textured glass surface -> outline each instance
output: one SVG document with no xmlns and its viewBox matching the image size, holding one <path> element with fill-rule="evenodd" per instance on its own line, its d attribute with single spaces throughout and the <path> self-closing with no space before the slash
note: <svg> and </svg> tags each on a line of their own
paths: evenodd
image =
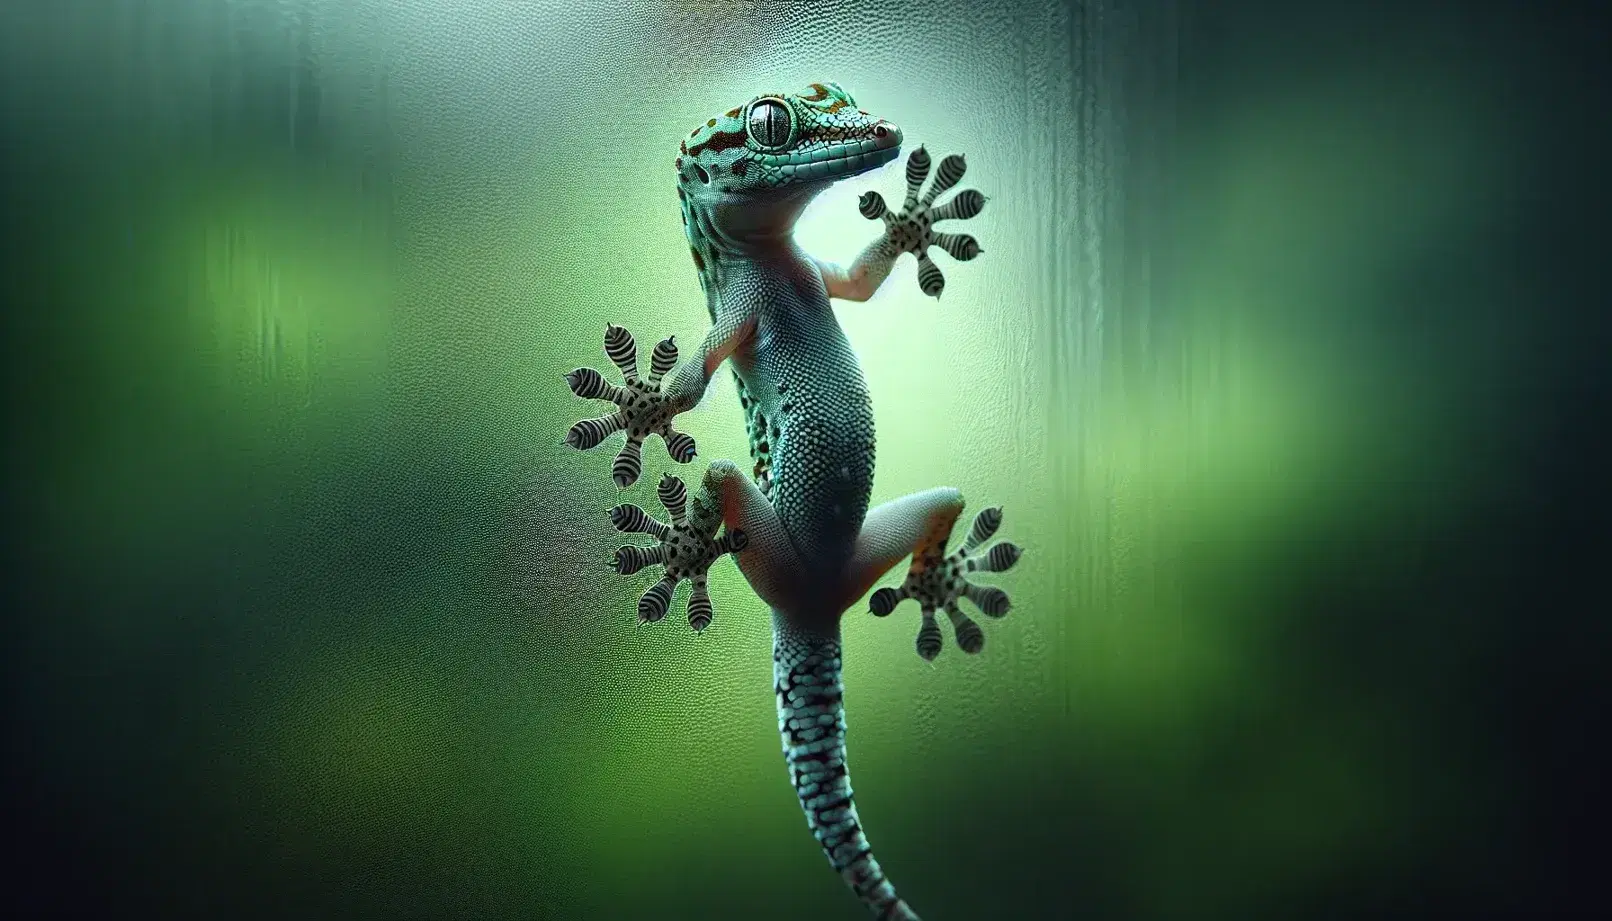
<svg viewBox="0 0 1612 921">
<path fill-rule="evenodd" d="M 778 751 L 766 612 L 728 561 L 714 568 L 715 626 L 696 637 L 675 616 L 635 630 L 634 603 L 652 577 L 611 574 L 609 453 L 563 448 L 565 428 L 591 411 L 561 380 L 576 365 L 601 368 L 604 323 L 696 343 L 707 320 L 674 197 L 673 156 L 691 127 L 759 93 L 833 79 L 937 156 L 961 151 L 990 205 L 970 227 L 986 254 L 966 265 L 938 256 L 949 283 L 938 303 L 920 294 L 909 258 L 871 302 L 835 308 L 867 371 L 880 433 L 874 502 L 942 484 L 962 488 L 972 510 L 999 503 L 1024 562 L 996 579 L 1015 599 L 976 658 L 949 647 L 932 666 L 914 655 L 915 611 L 876 621 L 858 605 L 845 618 L 851 774 L 869 837 L 897 889 L 926 918 L 1286 918 L 1390 902 L 1401 877 L 1470 845 L 1504 778 L 1467 758 L 1476 719 L 1425 698 L 1401 666 L 1439 686 L 1492 646 L 1438 646 L 1445 627 L 1329 601 L 1412 570 L 1487 473 L 1482 417 L 1465 398 L 1505 355 L 1506 327 L 1480 311 L 1452 330 L 1412 290 L 1425 254 L 1481 235 L 1507 203 L 1474 204 L 1473 187 L 1512 168 L 1516 149 L 1471 52 L 1348 20 L 1276 21 L 1323 49 L 1269 81 L 1228 36 L 1251 23 L 1171 0 L 581 3 L 496 0 L 10 3 L 0 15 L 16 199 L 45 269 L 41 312 L 19 322 L 42 342 L 18 372 L 30 449 L 13 451 L 42 599 L 16 635 L 21 787 L 48 826 L 38 853 L 92 869 L 96 885 L 41 897 L 161 907 L 171 917 L 851 920 L 862 914 L 809 836 Z M 900 162 L 833 187 L 801 219 L 807 250 L 848 262 L 874 233 L 854 205 L 864 190 L 900 195 Z M 748 456 L 734 386 L 725 373 L 682 426 L 711 458 Z M 632 500 L 649 506 L 666 453 L 653 443 Z"/>
</svg>

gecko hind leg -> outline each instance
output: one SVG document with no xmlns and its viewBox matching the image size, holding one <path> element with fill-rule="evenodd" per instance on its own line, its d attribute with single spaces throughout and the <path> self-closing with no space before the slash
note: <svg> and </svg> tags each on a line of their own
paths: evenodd
<svg viewBox="0 0 1612 921">
<path fill-rule="evenodd" d="M 937 657 L 944 642 L 935 614 L 946 611 L 959 647 L 968 654 L 978 653 L 984 646 L 984 632 L 956 603 L 965 597 L 988 617 L 1003 617 L 1012 605 L 1006 592 L 998 587 L 973 584 L 967 577 L 971 572 L 1001 572 L 1010 569 L 1023 554 L 1018 546 L 1005 541 L 980 550 L 1001 526 L 1002 516 L 999 506 L 979 512 L 960 548 L 949 555 L 944 552 L 963 503 L 956 490 L 941 489 L 920 493 L 880 506 L 868 515 L 855 559 L 855 583 L 864 590 L 900 559 L 903 544 L 911 549 L 912 563 L 902 586 L 878 589 L 869 600 L 870 611 L 877 616 L 888 616 L 901 601 L 911 598 L 920 601 L 922 619 L 915 646 L 920 657 L 930 661 Z"/>
<path fill-rule="evenodd" d="M 657 622 L 665 617 L 678 584 L 686 578 L 692 587 L 688 603 L 688 617 L 691 628 L 701 633 L 711 624 L 714 614 L 707 586 L 709 568 L 721 554 L 733 553 L 741 572 L 758 596 L 775 607 L 794 603 L 800 567 L 792 544 L 772 507 L 758 489 L 731 461 L 719 460 L 709 464 L 700 492 L 691 497 L 681 480 L 667 473 L 656 490 L 672 521 L 662 522 L 635 505 L 623 504 L 610 510 L 611 521 L 620 532 L 649 534 L 660 542 L 654 547 L 627 546 L 617 549 L 611 565 L 620 573 L 630 575 L 651 564 L 665 567 L 665 575 L 644 593 L 638 609 L 640 623 Z M 725 523 L 728 530 L 719 538 L 716 533 Z"/>
<path fill-rule="evenodd" d="M 742 528 L 748 537 L 748 543 L 734 558 L 755 594 L 771 607 L 795 610 L 802 607 L 803 594 L 801 580 L 803 569 L 794 545 L 761 487 L 729 460 L 716 460 L 709 465 L 704 476 L 701 494 L 695 501 L 699 514 L 727 522 L 729 528 Z"/>
<path fill-rule="evenodd" d="M 713 611 L 707 587 L 708 569 L 722 555 L 740 552 L 748 545 L 748 536 L 744 530 L 731 527 L 719 537 L 716 533 L 723 522 L 719 516 L 703 515 L 696 499 L 695 514 L 689 515 L 687 489 L 679 478 L 666 473 L 658 485 L 658 497 L 672 518 L 669 524 L 656 519 L 637 505 L 623 504 L 611 509 L 609 514 L 614 526 L 622 532 L 647 534 L 659 540 L 655 547 L 624 546 L 615 551 L 612 566 L 619 574 L 630 575 L 649 565 L 664 566 L 664 575 L 643 594 L 638 605 L 639 624 L 660 621 L 665 617 L 679 582 L 687 579 L 693 584 L 687 606 L 688 621 L 694 630 L 701 633 L 711 623 Z"/>
</svg>

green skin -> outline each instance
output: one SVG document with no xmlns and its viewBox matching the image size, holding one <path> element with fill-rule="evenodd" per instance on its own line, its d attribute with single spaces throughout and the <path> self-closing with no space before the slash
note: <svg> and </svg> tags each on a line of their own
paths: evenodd
<svg viewBox="0 0 1612 921">
<path fill-rule="evenodd" d="M 872 855 L 855 807 L 846 764 L 839 617 L 897 563 L 913 558 L 904 584 L 873 593 L 869 608 L 882 617 L 904 598 L 918 599 L 922 612 L 916 650 L 930 661 L 942 650 L 936 612 L 945 610 L 961 650 L 978 653 L 984 633 L 957 605 L 965 597 L 992 618 L 1006 615 L 1010 603 L 1002 589 L 971 583 L 968 572 L 1006 570 L 1018 560 L 1019 549 L 1008 542 L 980 549 L 1001 523 L 1000 508 L 981 511 L 959 550 L 944 554 L 964 500 L 955 488 L 937 488 L 869 508 L 875 445 L 871 400 L 855 353 L 835 318 L 829 298 L 864 302 L 877 290 L 902 252 L 918 256 L 920 288 L 938 298 L 945 280 L 926 252 L 934 244 L 962 261 L 980 254 L 973 237 L 932 231 L 935 221 L 974 217 L 985 197 L 967 189 L 937 207 L 933 200 L 954 185 L 966 169 L 960 156 L 945 157 L 927 194 L 919 195 L 931 164 L 922 147 L 909 156 L 905 207 L 892 213 L 876 193 L 864 194 L 858 208 L 886 228 L 847 269 L 812 258 L 795 244 L 792 228 L 808 202 L 831 183 L 878 167 L 898 157 L 903 133 L 895 126 L 865 112 L 836 84 L 817 83 L 799 93 L 762 95 L 701 125 L 683 143 L 676 164 L 684 224 L 713 323 L 700 348 L 679 366 L 671 338 L 656 346 L 647 380 L 638 380 L 636 346 L 623 328 L 608 326 L 605 350 L 623 373 L 626 386 L 616 387 L 588 368 L 567 375 L 575 393 L 616 403 L 616 413 L 574 425 L 566 442 L 589 449 L 617 430 L 628 433 L 612 472 L 621 489 L 638 480 L 643 438 L 659 433 L 676 461 L 693 459 L 694 441 L 671 428 L 672 419 L 698 404 L 718 366 L 731 362 L 747 418 L 753 463 L 750 477 L 728 460 L 713 461 L 691 500 L 677 477 L 663 477 L 658 492 L 672 519 L 665 524 L 632 504 L 611 511 L 617 529 L 654 536 L 656 547 L 622 547 L 614 562 L 619 573 L 662 564 L 666 573 L 639 601 L 641 622 L 664 619 L 678 581 L 690 580 L 689 621 L 699 631 L 712 622 L 705 576 L 714 559 L 731 552 L 752 589 L 773 609 L 775 689 L 784 754 L 808 824 L 834 867 L 877 918 L 914 920 L 918 917 L 896 893 Z"/>
</svg>

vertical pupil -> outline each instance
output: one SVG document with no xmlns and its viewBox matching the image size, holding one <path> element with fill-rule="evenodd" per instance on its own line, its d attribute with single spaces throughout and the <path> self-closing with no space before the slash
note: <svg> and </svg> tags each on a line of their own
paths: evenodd
<svg viewBox="0 0 1612 921">
<path fill-rule="evenodd" d="M 753 108 L 751 119 L 752 133 L 762 145 L 770 147 L 779 146 L 787 140 L 788 132 L 788 116 L 777 103 L 767 102 Z"/>
</svg>

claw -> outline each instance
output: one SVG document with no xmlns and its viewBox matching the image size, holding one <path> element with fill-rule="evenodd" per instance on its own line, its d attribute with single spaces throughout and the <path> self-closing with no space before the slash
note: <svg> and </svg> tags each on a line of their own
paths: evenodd
<svg viewBox="0 0 1612 921">
<path fill-rule="evenodd" d="M 993 618 L 1002 618 L 1011 607 L 1008 595 L 1002 588 L 972 584 L 965 575 L 971 572 L 1002 572 L 1011 568 L 1023 554 L 1019 547 L 1009 542 L 1000 542 L 980 552 L 978 548 L 995 534 L 1002 521 L 1001 508 L 990 506 L 977 515 L 963 544 L 950 555 L 940 558 L 943 541 L 928 555 L 916 559 L 901 587 L 880 587 L 869 599 L 870 612 L 877 616 L 888 616 L 900 602 L 912 598 L 920 602 L 922 614 L 915 650 L 927 661 L 933 661 L 943 648 L 943 638 L 936 616 L 937 611 L 945 610 L 959 648 L 966 654 L 978 654 L 982 649 L 986 638 L 979 625 L 958 606 L 958 599 L 966 597 L 986 615 Z"/>
<path fill-rule="evenodd" d="M 965 589 L 965 596 L 986 615 L 995 618 L 1001 618 L 1007 614 L 1011 606 L 1009 595 L 1003 590 L 994 586 L 983 586 L 968 584 Z"/>
<path fill-rule="evenodd" d="M 617 573 L 624 575 L 634 574 L 646 566 L 659 564 L 664 561 L 664 547 L 645 548 L 629 545 L 617 549 L 611 565 Z"/>
<path fill-rule="evenodd" d="M 971 526 L 970 531 L 960 549 L 966 553 L 971 553 L 983 542 L 990 539 L 1000 527 L 1002 520 L 1002 509 L 998 505 L 981 510 L 976 516 Z"/>
<path fill-rule="evenodd" d="M 1009 542 L 1001 542 L 990 547 L 984 554 L 967 559 L 966 565 L 967 571 L 1004 572 L 1011 568 L 1020 558 L 1022 551 L 1019 547 Z"/>
<path fill-rule="evenodd" d="M 870 611 L 876 616 L 882 617 L 887 616 L 891 613 L 900 601 L 912 597 L 904 588 L 885 587 L 877 590 L 870 599 Z"/>
</svg>

